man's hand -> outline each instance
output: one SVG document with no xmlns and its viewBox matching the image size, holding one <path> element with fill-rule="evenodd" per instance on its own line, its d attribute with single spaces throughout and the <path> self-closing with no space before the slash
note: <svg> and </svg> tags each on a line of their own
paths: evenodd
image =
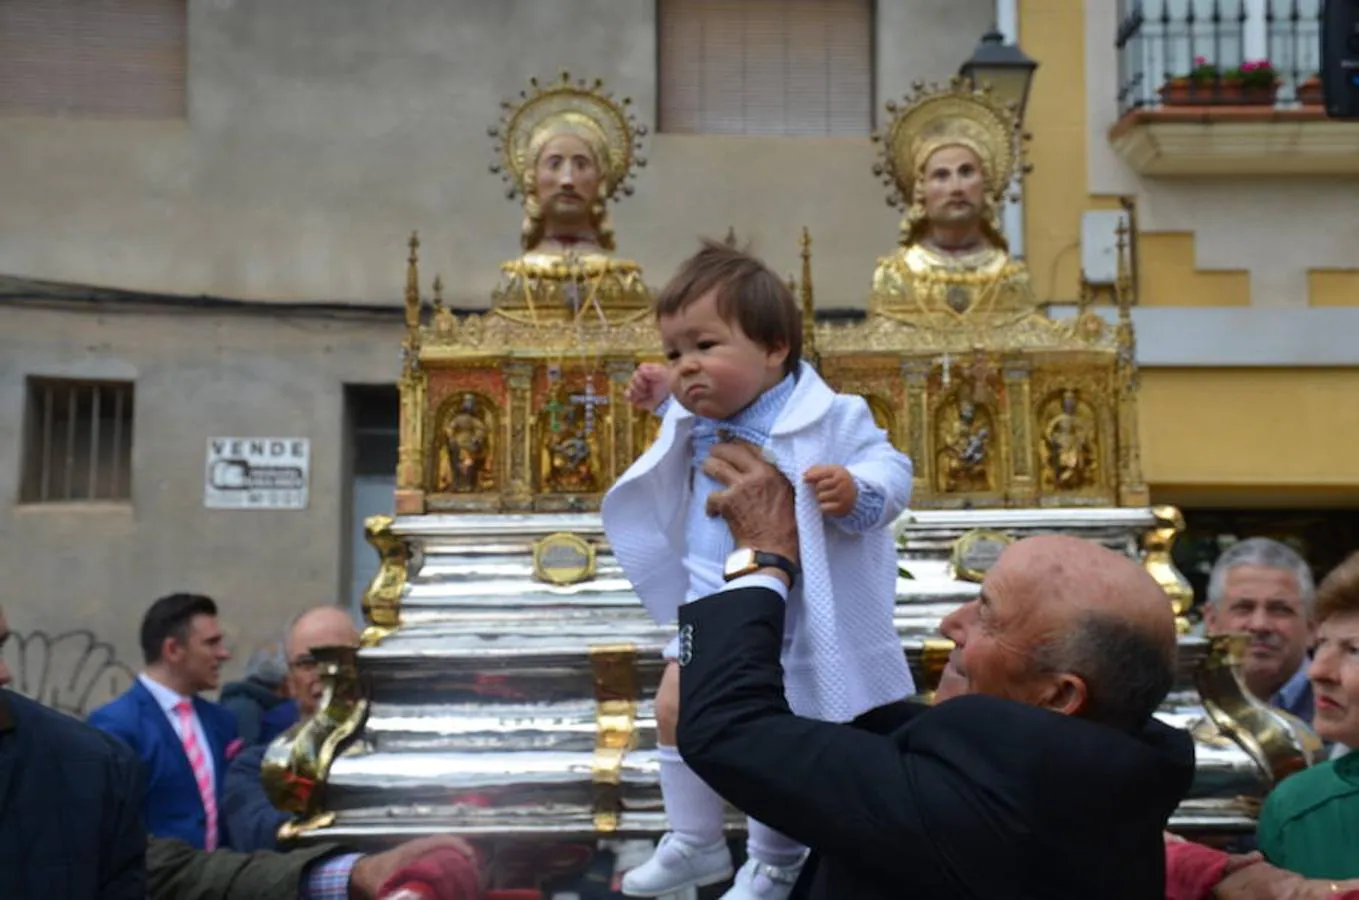
<svg viewBox="0 0 1359 900">
<path fill-rule="evenodd" d="M 1257 852 L 1246 857 L 1234 857 L 1212 895 L 1215 900 L 1348 900 L 1359 895 L 1359 880 L 1333 881 L 1326 879 L 1307 879 L 1300 875 L 1282 870 L 1261 861 Z M 1244 866 L 1236 863 L 1243 860 L 1248 860 Z"/>
<path fill-rule="evenodd" d="M 643 363 L 638 366 L 625 389 L 624 395 L 626 400 L 636 407 L 653 412 L 670 394 L 668 369 L 664 366 L 656 363 Z"/>
<path fill-rule="evenodd" d="M 858 498 L 858 490 L 852 475 L 843 465 L 816 465 L 809 468 L 804 474 L 804 481 L 813 488 L 821 511 L 828 516 L 840 518 L 849 515 L 853 510 Z"/>
<path fill-rule="evenodd" d="M 474 849 L 465 841 L 460 838 L 440 835 L 411 840 L 382 853 L 365 856 L 356 863 L 350 874 L 349 897 L 353 900 L 377 900 L 379 888 L 394 874 L 414 862 L 423 855 L 433 850 L 444 848 L 456 850 L 475 862 L 478 858 Z"/>
<path fill-rule="evenodd" d="M 796 563 L 800 561 L 793 486 L 775 467 L 766 462 L 759 449 L 745 442 L 732 441 L 714 445 L 703 465 L 704 471 L 726 487 L 709 495 L 706 508 L 709 515 L 719 515 L 726 519 L 737 548 L 749 548 L 784 556 Z"/>
</svg>

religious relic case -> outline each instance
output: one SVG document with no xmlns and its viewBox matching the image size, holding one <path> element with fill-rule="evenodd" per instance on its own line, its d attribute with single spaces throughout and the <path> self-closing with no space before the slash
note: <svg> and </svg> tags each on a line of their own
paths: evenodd
<svg viewBox="0 0 1359 900">
<path fill-rule="evenodd" d="M 273 743 L 264 774 L 276 804 L 294 814 L 284 838 L 378 844 L 413 835 L 450 832 L 487 838 L 504 879 L 571 870 L 605 837 L 658 836 L 666 829 L 657 780 L 653 699 L 673 626 L 651 622 L 612 557 L 597 515 L 602 494 L 654 438 L 659 420 L 625 403 L 622 390 L 639 362 L 661 360 L 647 283 L 638 264 L 616 258 L 607 205 L 629 191 L 644 131 L 602 87 L 562 77 L 511 101 L 498 131 L 498 168 L 523 202 L 522 256 L 503 265 L 501 284 L 484 314 L 456 315 L 443 305 L 438 278 L 426 303 L 414 236 L 408 260 L 399 465 L 394 513 L 365 523 L 382 565 L 366 595 L 362 648 L 317 648 L 327 685 L 320 714 Z M 878 423 L 916 466 L 913 506 L 895 525 L 900 551 L 896 624 L 918 685 L 929 691 L 952 648 L 937 632 L 941 618 L 976 595 L 982 575 L 1007 543 L 1030 534 L 1061 533 L 1090 538 L 1142 562 L 1163 587 L 1181 625 L 1180 680 L 1158 715 L 1194 734 L 1199 776 L 1171 827 L 1195 835 L 1251 832 L 1259 801 L 1277 779 L 1314 760 L 1321 746 L 1300 722 L 1251 698 L 1234 670 L 1239 643 L 1188 635 L 1192 593 L 1169 556 L 1183 522 L 1174 508 L 1151 506 L 1140 469 L 1131 281 L 1125 264 L 1117 284 L 1103 291 L 1087 285 L 1075 317 L 1054 320 L 1036 302 L 1023 263 L 1011 258 L 995 219 L 1006 190 L 1024 168 L 1019 122 L 987 92 L 956 82 L 922 89 L 891 109 L 878 169 L 904 213 L 899 245 L 873 272 L 864 320 L 816 323 L 810 234 L 802 236 L 802 272 L 793 282 L 803 309 L 805 354 L 834 388 L 864 396 Z M 970 149 L 985 175 L 977 212 L 983 241 L 964 252 L 944 252 L 937 239 L 948 223 L 921 183 L 930 154 L 945 146 Z M 587 176 L 564 198 L 550 168 L 560 154 L 579 156 Z"/>
</svg>

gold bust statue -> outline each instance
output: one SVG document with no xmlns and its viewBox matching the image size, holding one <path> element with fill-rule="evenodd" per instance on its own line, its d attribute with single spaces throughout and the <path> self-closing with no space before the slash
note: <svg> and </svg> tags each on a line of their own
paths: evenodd
<svg viewBox="0 0 1359 900">
<path fill-rule="evenodd" d="M 957 78 L 946 87 L 921 88 L 902 105 L 888 104 L 892 118 L 885 133 L 873 136 L 880 146 L 881 160 L 874 169 L 893 191 L 888 202 L 904 210 L 898 249 L 878 262 L 869 303 L 869 311 L 891 315 L 973 317 L 999 312 L 1030 312 L 1036 306 L 1025 265 L 1012 259 L 999 223 L 999 213 L 1014 176 L 1023 169 L 1022 138 L 1016 116 L 992 97 L 988 90 L 978 90 Z"/>
<path fill-rule="evenodd" d="M 518 319 L 548 325 L 574 320 L 613 321 L 648 312 L 650 299 L 637 263 L 614 258 L 615 240 L 607 204 L 633 191 L 629 180 L 635 167 L 646 165 L 638 153 L 645 130 L 627 111 L 628 100 L 618 101 L 601 91 L 601 82 L 573 81 L 565 73 L 560 80 L 543 86 L 535 79 L 516 103 L 507 103 L 501 125 L 494 130 L 500 162 L 494 167 L 509 185 L 509 198 L 522 198 L 521 256 L 501 265 L 502 280 L 493 297 L 493 309 Z"/>
</svg>

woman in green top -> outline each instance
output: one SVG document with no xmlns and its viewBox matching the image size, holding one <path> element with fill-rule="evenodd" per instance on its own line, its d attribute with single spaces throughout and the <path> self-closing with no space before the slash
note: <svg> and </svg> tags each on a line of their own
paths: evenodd
<svg viewBox="0 0 1359 900">
<path fill-rule="evenodd" d="M 1318 588 L 1316 600 L 1317 636 L 1313 659 L 1307 672 L 1317 700 L 1313 727 L 1321 738 L 1356 750 L 1290 776 L 1271 792 L 1263 808 L 1258 827 L 1258 846 L 1270 863 L 1309 878 L 1340 879 L 1359 876 L 1359 551 L 1335 568 Z"/>
</svg>

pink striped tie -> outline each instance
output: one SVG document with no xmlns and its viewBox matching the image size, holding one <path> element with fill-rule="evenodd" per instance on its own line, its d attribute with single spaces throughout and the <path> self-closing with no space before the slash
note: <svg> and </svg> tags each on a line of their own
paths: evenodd
<svg viewBox="0 0 1359 900">
<path fill-rule="evenodd" d="M 189 702 L 181 701 L 176 706 L 181 726 L 181 737 L 184 750 L 196 780 L 204 808 L 206 820 L 204 849 L 210 851 L 216 849 L 218 841 L 217 826 L 217 808 L 211 773 L 208 760 L 198 740 L 192 714 L 192 708 Z"/>
</svg>

